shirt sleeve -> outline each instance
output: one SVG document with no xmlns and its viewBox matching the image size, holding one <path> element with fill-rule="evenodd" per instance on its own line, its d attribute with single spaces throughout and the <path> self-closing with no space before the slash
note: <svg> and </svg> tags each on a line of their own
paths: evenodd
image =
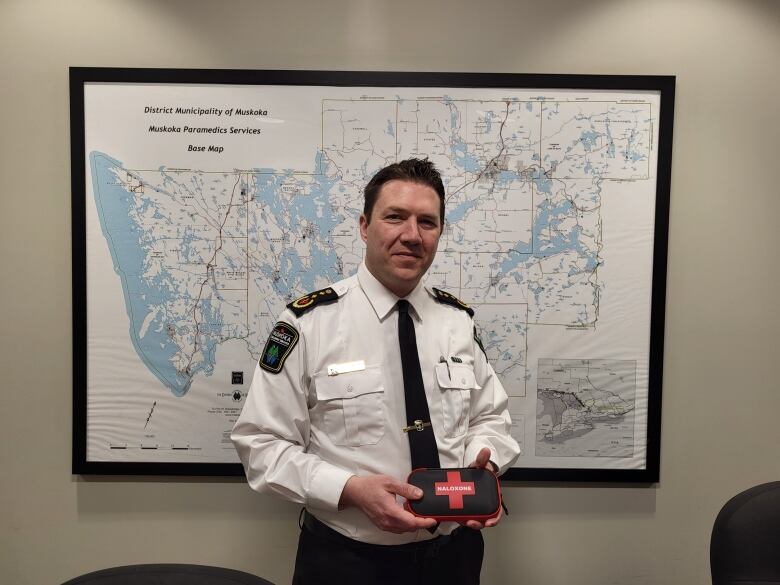
<svg viewBox="0 0 780 585">
<path fill-rule="evenodd" d="M 257 364 L 245 405 L 231 433 L 231 437 L 244 468 L 250 488 L 262 493 L 274 493 L 292 502 L 336 512 L 343 488 L 352 473 L 307 452 L 310 433 L 310 422 L 307 401 L 306 343 L 296 318 L 286 310 L 280 319 L 298 331 L 299 339 L 286 357 L 278 373 L 270 372 Z"/>
<path fill-rule="evenodd" d="M 465 464 L 473 462 L 481 449 L 485 447 L 489 448 L 491 453 L 490 459 L 498 468 L 498 475 L 502 474 L 513 464 L 520 454 L 519 446 L 510 433 L 511 427 L 511 420 L 508 409 L 508 397 L 504 388 L 486 357 L 481 345 L 473 334 L 474 369 L 477 383 L 482 389 L 472 391 L 469 426 L 466 438 Z"/>
</svg>

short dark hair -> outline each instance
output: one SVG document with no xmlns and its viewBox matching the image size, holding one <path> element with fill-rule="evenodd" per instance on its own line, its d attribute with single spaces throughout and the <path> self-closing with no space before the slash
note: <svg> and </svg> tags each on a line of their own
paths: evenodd
<svg viewBox="0 0 780 585">
<path fill-rule="evenodd" d="M 440 198 L 440 219 L 443 227 L 445 212 L 445 192 L 440 173 L 432 162 L 427 159 L 410 158 L 384 167 L 373 176 L 364 189 L 365 202 L 363 211 L 367 223 L 370 223 L 371 215 L 380 190 L 385 183 L 396 180 L 415 182 L 432 188 Z"/>
</svg>

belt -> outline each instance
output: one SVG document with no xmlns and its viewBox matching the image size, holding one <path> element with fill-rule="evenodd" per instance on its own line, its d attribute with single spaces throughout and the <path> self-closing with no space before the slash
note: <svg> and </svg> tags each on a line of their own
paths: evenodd
<svg viewBox="0 0 780 585">
<path fill-rule="evenodd" d="M 468 529 L 461 526 L 455 529 L 450 534 L 437 536 L 431 539 L 397 545 L 386 545 L 367 543 L 355 540 L 344 535 L 329 527 L 304 509 L 303 514 L 302 527 L 315 536 L 337 542 L 345 547 L 357 550 L 381 552 L 409 552 L 413 553 L 432 548 L 439 548 L 446 545 Z"/>
</svg>

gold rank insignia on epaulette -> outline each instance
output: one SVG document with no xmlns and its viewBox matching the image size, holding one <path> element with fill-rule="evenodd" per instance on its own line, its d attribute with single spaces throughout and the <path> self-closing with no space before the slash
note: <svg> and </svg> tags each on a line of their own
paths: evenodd
<svg viewBox="0 0 780 585">
<path fill-rule="evenodd" d="M 318 305 L 330 303 L 338 299 L 338 295 L 333 288 L 329 287 L 324 289 L 307 294 L 288 304 L 287 307 L 298 317 L 310 309 Z"/>
<path fill-rule="evenodd" d="M 474 317 L 474 310 L 461 300 L 451 294 L 434 287 L 431 287 L 437 301 L 446 304 L 450 305 L 465 311 L 471 316 Z"/>
</svg>

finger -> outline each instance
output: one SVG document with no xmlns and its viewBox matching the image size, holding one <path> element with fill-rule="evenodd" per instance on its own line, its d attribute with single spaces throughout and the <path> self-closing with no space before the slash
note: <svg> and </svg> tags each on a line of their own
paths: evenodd
<svg viewBox="0 0 780 585">
<path fill-rule="evenodd" d="M 477 455 L 475 460 L 468 466 L 474 468 L 481 468 L 485 467 L 490 458 L 490 449 L 485 447 L 480 450 Z"/>
<path fill-rule="evenodd" d="M 497 525 L 500 521 L 503 515 L 503 511 L 499 509 L 499 514 L 494 518 L 492 518 L 488 519 L 485 523 L 485 527 L 493 527 Z"/>
<path fill-rule="evenodd" d="M 423 494 L 423 491 L 415 486 L 405 483 L 395 482 L 387 487 L 391 492 L 409 500 L 416 500 L 422 498 Z"/>
<path fill-rule="evenodd" d="M 419 529 L 428 528 L 436 525 L 436 520 L 429 518 L 418 517 L 404 510 L 400 510 L 400 513 L 394 514 L 392 518 L 387 518 L 388 531 L 399 533 L 415 531 Z"/>
<path fill-rule="evenodd" d="M 438 523 L 436 519 L 430 518 L 417 518 L 416 516 L 415 521 L 417 528 L 429 528 L 434 527 Z"/>
<path fill-rule="evenodd" d="M 436 525 L 437 521 L 432 518 L 418 516 L 404 509 L 401 509 L 401 518 L 411 529 L 428 528 Z"/>
<path fill-rule="evenodd" d="M 504 514 L 503 510 L 503 506 L 499 508 L 498 515 L 494 518 L 487 519 L 484 526 L 488 528 L 496 526 L 501 520 Z"/>
<path fill-rule="evenodd" d="M 487 519 L 485 523 L 484 522 L 484 527 L 488 528 L 496 526 L 499 523 L 503 516 L 503 508 L 501 507 L 500 506 L 498 515 L 494 518 Z"/>
</svg>

